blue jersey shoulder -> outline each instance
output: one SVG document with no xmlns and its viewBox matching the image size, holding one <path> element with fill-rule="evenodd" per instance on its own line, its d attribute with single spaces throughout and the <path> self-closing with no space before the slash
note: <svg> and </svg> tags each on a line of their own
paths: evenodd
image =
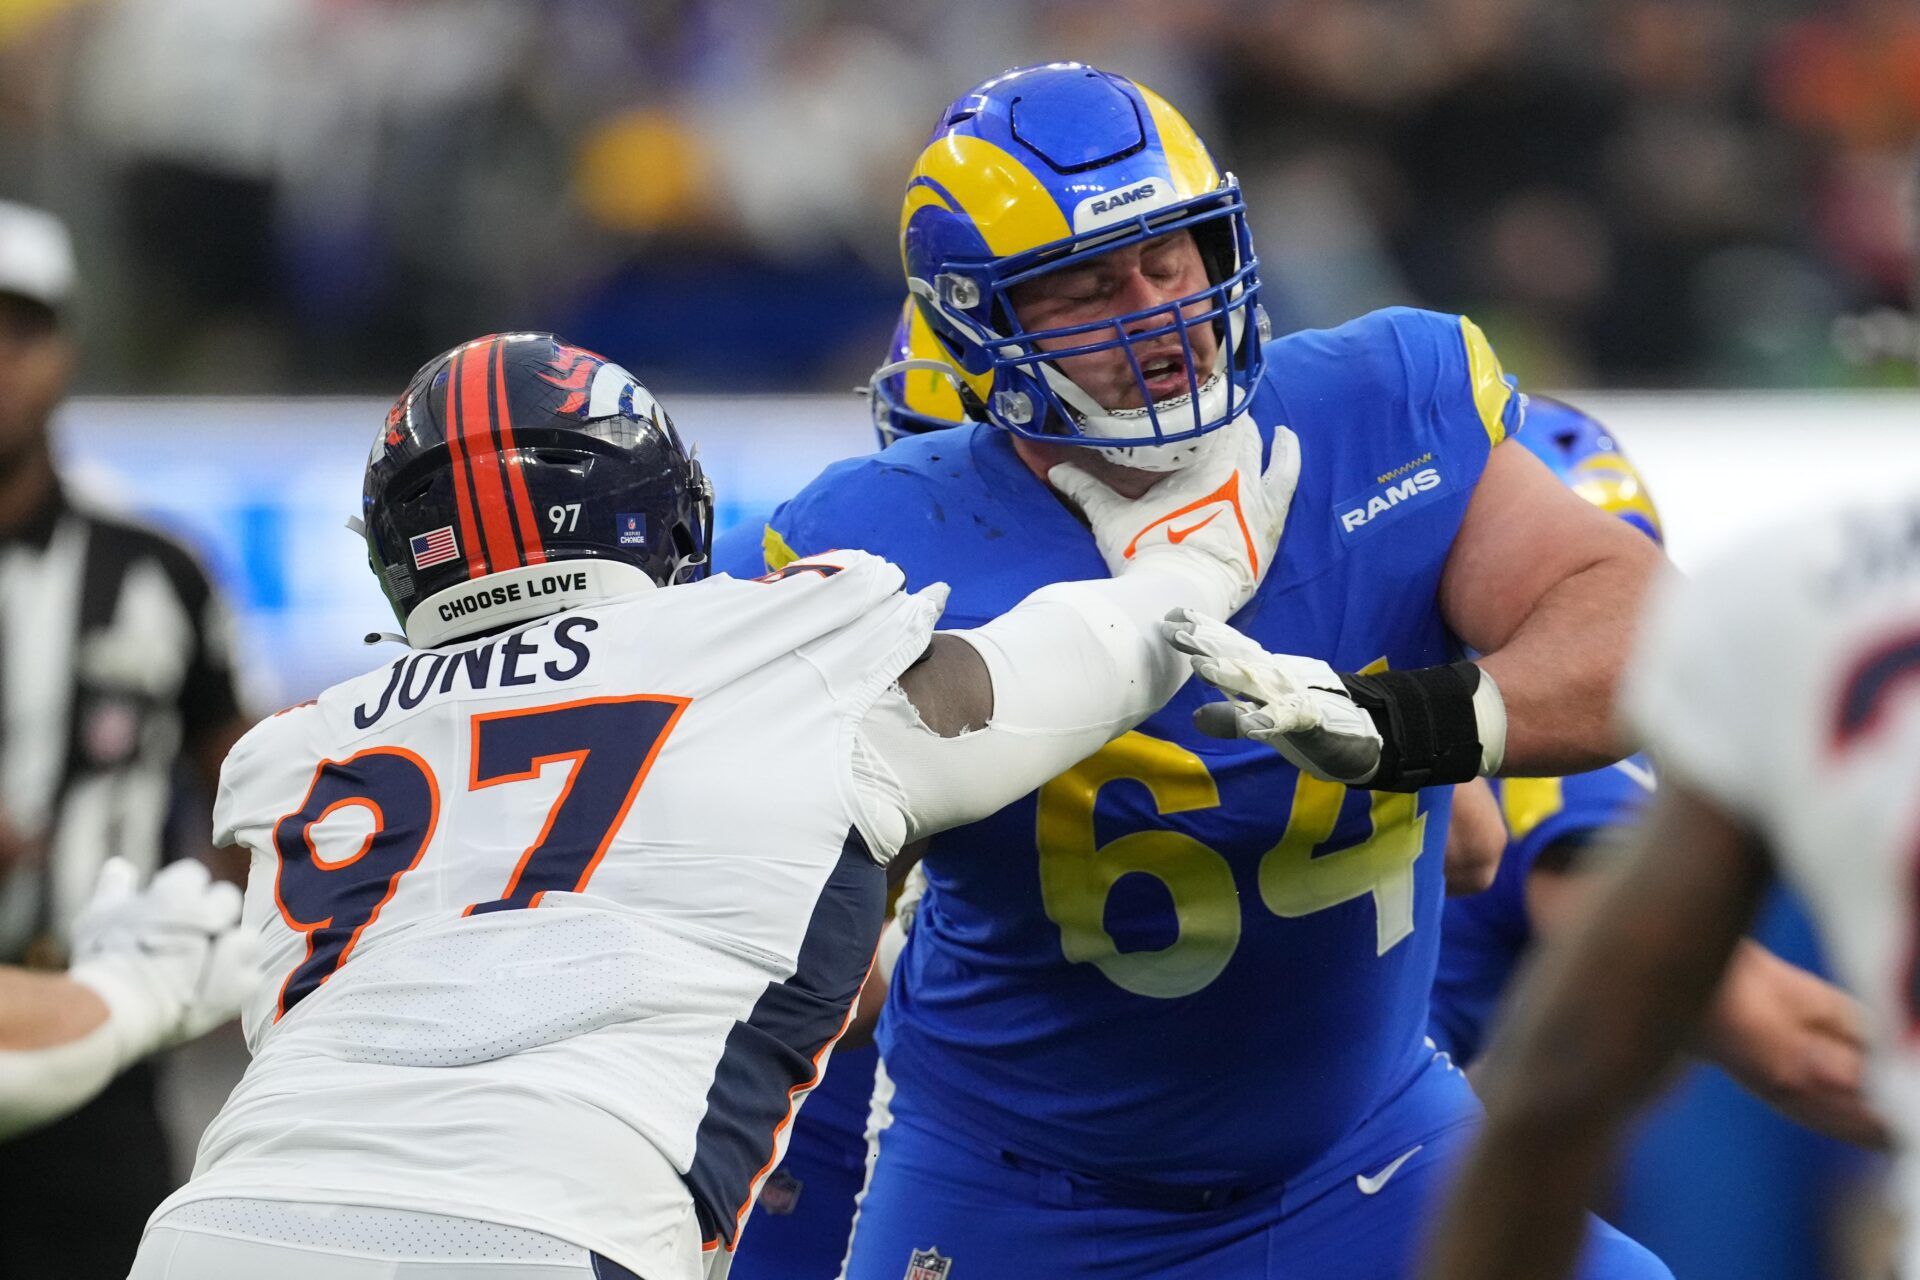
<svg viewBox="0 0 1920 1280">
<path fill-rule="evenodd" d="M 912 571 L 916 551 L 946 537 L 946 521 L 969 506 L 969 497 L 981 486 L 968 458 L 970 435 L 979 428 L 965 426 L 901 439 L 887 450 L 834 463 L 773 514 L 762 537 L 766 560 L 809 555 L 837 548 L 863 548 L 902 565 L 915 589 L 922 584 Z"/>
<path fill-rule="evenodd" d="M 1403 401 L 1415 417 L 1431 421 L 1446 439 L 1489 449 L 1519 427 L 1525 405 L 1513 379 L 1505 374 L 1482 331 L 1466 316 L 1393 306 L 1371 312 L 1332 329 L 1299 331 L 1268 343 L 1266 381 L 1296 396 L 1324 395 L 1361 396 L 1389 403 Z"/>
<path fill-rule="evenodd" d="M 944 615 L 947 625 L 972 625 L 993 618 L 1047 582 L 1105 576 L 1107 571 L 1087 530 L 1017 456 L 1009 434 L 982 423 L 902 439 L 879 453 L 834 464 L 774 513 L 764 537 L 769 559 L 809 555 L 840 547 L 856 547 L 884 557 L 904 571 L 909 591 L 944 581 L 954 588 Z"/>
<path fill-rule="evenodd" d="M 717 535 L 710 556 L 711 573 L 725 574 L 738 578 L 754 578 L 768 572 L 764 552 L 766 526 L 757 520 L 736 525 Z"/>
</svg>

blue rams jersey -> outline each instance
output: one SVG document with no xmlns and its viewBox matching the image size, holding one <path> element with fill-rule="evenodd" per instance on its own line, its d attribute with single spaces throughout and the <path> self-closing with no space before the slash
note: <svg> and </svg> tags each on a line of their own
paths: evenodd
<svg viewBox="0 0 1920 1280">
<path fill-rule="evenodd" d="M 1443 849 L 1452 789 L 1377 794 L 1310 779 L 1259 744 L 1202 737 L 1190 725 L 1195 707 L 1218 695 L 1195 680 L 1137 730 L 991 818 L 935 837 L 925 858 L 929 882 L 881 1024 L 881 1049 L 901 1097 L 1018 1155 L 1115 1179 L 1208 1186 L 1283 1180 L 1359 1125 L 1431 1058 L 1423 1043 L 1439 936 Z M 1490 451 L 1518 421 L 1521 405 L 1476 327 L 1459 317 L 1398 308 L 1272 341 L 1251 413 L 1266 431 L 1283 422 L 1299 437 L 1303 467 L 1275 567 L 1234 624 L 1271 650 L 1316 655 L 1345 670 L 1424 667 L 1457 659 L 1461 648 L 1441 620 L 1436 593 L 1447 554 Z M 970 424 L 903 440 L 878 454 L 837 463 L 775 513 L 764 537 L 768 564 L 829 547 L 864 548 L 898 563 L 912 585 L 950 583 L 944 627 L 978 626 L 1050 582 L 1108 574 L 1088 529 L 1018 459 L 1005 432 Z"/>
<path fill-rule="evenodd" d="M 1563 778 L 1517 778 L 1492 780 L 1510 836 L 1493 885 L 1480 894 L 1450 899 L 1445 904 L 1442 944 L 1432 1000 L 1431 1035 L 1437 1045 L 1464 1066 L 1480 1053 L 1510 978 L 1532 938 L 1525 892 L 1527 879 L 1543 852 L 1564 841 L 1585 841 L 1606 830 L 1634 822 L 1654 789 L 1654 772 L 1645 757 L 1636 755 L 1606 768 Z"/>
</svg>

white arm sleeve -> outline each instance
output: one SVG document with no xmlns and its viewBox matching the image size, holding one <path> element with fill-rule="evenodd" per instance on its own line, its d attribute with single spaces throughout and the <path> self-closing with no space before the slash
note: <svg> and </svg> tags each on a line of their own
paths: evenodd
<svg viewBox="0 0 1920 1280">
<path fill-rule="evenodd" d="M 0 1141 L 55 1120 L 75 1110 L 95 1096 L 118 1072 L 122 1065 L 116 1030 L 109 1019 L 78 1039 L 34 1050 L 0 1051 Z"/>
<path fill-rule="evenodd" d="M 1053 584 L 1035 592 L 1006 614 L 976 629 L 946 632 L 971 644 L 986 664 L 993 686 L 993 714 L 986 728 L 945 738 L 926 727 L 898 684 L 879 698 L 861 724 L 855 756 L 862 800 L 876 829 L 898 831 L 904 820 L 906 842 L 985 817 L 1061 773 L 1163 706 L 1192 673 L 1187 661 L 1161 639 L 1157 626 L 1168 611 L 1183 606 L 1224 612 L 1224 590 L 1198 576 L 1142 563 L 1114 579 Z"/>
</svg>

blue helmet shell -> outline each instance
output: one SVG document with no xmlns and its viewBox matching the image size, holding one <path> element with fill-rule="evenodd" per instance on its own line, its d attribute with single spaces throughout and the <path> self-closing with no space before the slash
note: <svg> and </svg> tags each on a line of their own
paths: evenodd
<svg viewBox="0 0 1920 1280">
<path fill-rule="evenodd" d="M 1541 396 L 1530 396 L 1523 423 L 1513 438 L 1542 460 L 1564 484 L 1601 509 L 1626 521 L 1661 545 L 1665 544 L 1660 518 L 1643 479 L 1609 430 L 1595 418 L 1564 402 Z"/>
<path fill-rule="evenodd" d="M 990 422 L 1029 439 L 1120 447 L 1167 445 L 1215 430 L 1245 410 L 1264 367 L 1258 269 L 1239 184 L 1218 170 L 1203 143 L 1175 109 L 1137 82 L 1079 63 L 1065 62 L 1013 69 L 975 87 L 948 107 L 910 175 L 902 214 L 901 248 L 909 292 L 937 343 Z M 1119 248 L 1182 232 L 1192 234 L 1208 270 L 1209 285 L 1197 293 L 1090 323 L 1040 330 L 1024 328 L 1008 295 L 1017 285 Z M 1058 357 L 1118 349 L 1126 353 L 1143 400 L 1137 435 L 1092 435 L 1079 429 L 1096 407 L 1052 363 Z M 1185 351 L 1189 394 L 1154 402 L 1134 348 L 1175 336 Z M 1211 327 L 1221 354 L 1212 369 L 1197 369 L 1191 334 Z"/>
</svg>

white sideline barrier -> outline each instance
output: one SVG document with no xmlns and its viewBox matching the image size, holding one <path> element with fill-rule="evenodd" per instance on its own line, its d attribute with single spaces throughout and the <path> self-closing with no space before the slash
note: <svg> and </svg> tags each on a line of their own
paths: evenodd
<svg viewBox="0 0 1920 1280">
<path fill-rule="evenodd" d="M 244 400 L 82 399 L 61 415 L 61 454 L 76 487 L 146 515 L 179 532 L 208 555 L 241 613 L 244 664 L 261 706 L 282 705 L 377 664 L 389 650 L 363 648 L 361 635 L 395 626 L 344 520 L 357 512 L 362 467 L 384 420 L 385 402 L 366 399 Z M 1664 517 L 1671 551 L 1683 568 L 1745 528 L 1841 498 L 1920 489 L 1920 392 L 1813 394 L 1577 394 L 1566 397 L 1609 422 L 1643 472 Z M 670 396 L 677 426 L 698 446 L 719 490 L 721 525 L 758 520 L 828 463 L 874 447 L 864 405 L 851 396 L 741 398 Z"/>
</svg>

